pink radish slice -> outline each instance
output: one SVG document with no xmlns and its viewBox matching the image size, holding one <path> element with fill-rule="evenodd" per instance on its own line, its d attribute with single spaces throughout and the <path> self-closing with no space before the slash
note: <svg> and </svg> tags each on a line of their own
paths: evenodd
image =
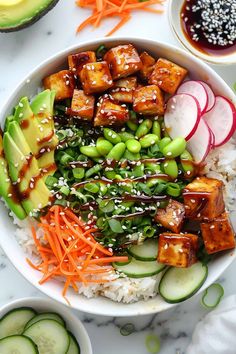
<svg viewBox="0 0 236 354">
<path fill-rule="evenodd" d="M 211 135 L 211 149 L 213 149 L 215 145 L 215 137 L 212 131 L 209 127 L 209 126 L 207 127 L 209 128 Z"/>
<path fill-rule="evenodd" d="M 215 147 L 220 146 L 224 144 L 231 138 L 235 131 L 236 127 L 236 110 L 233 104 L 229 100 L 224 97 L 220 96 L 216 96 L 215 104 L 211 110 L 203 115 L 202 118 L 205 119 L 208 125 L 212 131 L 215 137 L 215 141 L 214 145 Z"/>
<path fill-rule="evenodd" d="M 202 115 L 205 112 L 208 105 L 208 97 L 207 92 L 204 86 L 198 81 L 188 80 L 190 81 L 186 81 L 181 84 L 177 91 L 177 94 L 186 93 L 184 94 L 189 94 L 196 98 L 199 103 Z"/>
<path fill-rule="evenodd" d="M 208 104 L 206 108 L 206 112 L 209 112 L 207 111 L 211 110 L 215 103 L 215 95 L 211 88 L 208 84 L 203 81 L 197 81 L 203 85 L 207 93 L 208 99 Z"/>
<path fill-rule="evenodd" d="M 190 139 L 196 130 L 200 120 L 201 112 L 199 104 L 197 100 L 192 96 L 188 94 L 177 94 L 169 99 L 167 103 L 166 110 L 164 116 L 164 122 L 168 133 L 172 139 L 178 137 L 182 137 L 186 139 L 186 140 Z"/>
<path fill-rule="evenodd" d="M 187 143 L 187 148 L 188 150 L 192 155 L 196 163 L 200 163 L 204 161 L 211 149 L 211 145 L 212 137 L 210 130 L 206 122 L 202 119 L 201 119 L 199 124 L 195 133 L 192 137 Z"/>
</svg>

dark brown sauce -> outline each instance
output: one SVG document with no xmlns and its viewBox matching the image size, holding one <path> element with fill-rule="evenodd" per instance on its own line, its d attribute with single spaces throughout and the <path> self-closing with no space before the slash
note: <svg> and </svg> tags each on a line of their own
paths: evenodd
<svg viewBox="0 0 236 354">
<path fill-rule="evenodd" d="M 29 120 L 27 119 L 25 119 L 20 122 L 20 127 L 23 129 L 27 129 L 29 126 Z"/>
<path fill-rule="evenodd" d="M 73 168 L 73 166 L 80 167 L 86 167 L 84 168 L 88 167 L 87 168 L 93 167 L 94 163 L 92 160 L 87 160 L 89 161 L 75 161 L 69 162 L 69 166 Z"/>
<path fill-rule="evenodd" d="M 36 187 L 37 182 L 42 178 L 41 173 L 39 173 L 39 174 L 31 178 L 29 183 L 29 187 L 25 190 L 23 192 L 19 192 L 20 196 L 20 199 L 21 201 L 29 199 L 30 195 L 30 194 Z"/>
<path fill-rule="evenodd" d="M 186 0 L 182 7 L 181 14 L 181 19 L 183 31 L 187 39 L 191 44 L 194 47 L 205 54 L 218 56 L 227 55 L 236 52 L 236 38 L 231 43 L 227 37 L 236 31 L 235 27 L 227 29 L 228 22 L 227 21 L 222 25 L 222 33 L 219 32 L 221 28 L 218 26 L 211 31 L 212 22 L 214 15 L 210 17 L 210 24 L 206 26 L 206 22 L 203 18 L 207 16 L 207 11 L 202 9 L 196 10 L 198 11 L 193 11 L 193 6 L 198 5 L 198 0 Z M 225 15 L 227 10 L 233 13 L 233 5 L 226 4 L 223 0 L 219 0 L 218 5 Z M 215 35 L 215 39 L 220 35 L 223 40 L 225 40 L 225 45 L 221 45 L 219 41 L 214 42 L 211 36 L 211 34 Z M 213 6 L 215 6 L 217 2 L 210 1 L 208 4 L 205 0 L 205 6 L 207 5 L 208 9 L 213 10 Z M 233 23 L 233 15 L 232 13 L 231 20 Z M 211 43 L 207 37 L 210 36 Z M 205 29 L 203 23 L 205 23 Z M 195 34 L 195 40 L 193 39 Z M 197 28 L 195 27 L 197 24 Z"/>
<path fill-rule="evenodd" d="M 42 147 L 39 151 L 35 156 L 36 159 L 38 159 L 43 156 L 46 152 L 54 151 L 56 148 L 55 146 L 45 145 L 47 146 Z"/>
<path fill-rule="evenodd" d="M 51 140 L 54 134 L 54 133 L 53 129 L 49 134 L 38 141 L 37 144 L 40 145 L 47 142 Z"/>
<path fill-rule="evenodd" d="M 55 171 L 57 169 L 57 165 L 55 163 L 51 163 L 53 164 L 47 166 L 42 169 L 41 170 L 41 176 L 43 176 L 52 171 Z"/>
<path fill-rule="evenodd" d="M 29 155 L 31 156 L 26 157 L 26 161 L 23 165 L 20 171 L 19 172 L 19 178 L 22 179 L 24 178 L 27 172 L 30 168 L 31 164 L 33 161 L 33 155 Z"/>
</svg>

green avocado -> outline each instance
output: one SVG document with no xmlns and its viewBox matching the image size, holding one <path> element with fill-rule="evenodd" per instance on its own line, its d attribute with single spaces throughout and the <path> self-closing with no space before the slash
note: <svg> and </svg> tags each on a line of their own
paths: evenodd
<svg viewBox="0 0 236 354">
<path fill-rule="evenodd" d="M 29 26 L 38 20 L 43 16 L 56 5 L 59 0 L 0 0 L 0 32 L 5 32 L 16 31 Z"/>
<path fill-rule="evenodd" d="M 7 117 L 5 121 L 4 130 L 5 131 L 7 131 L 9 123 L 13 121 L 14 121 L 14 115 L 11 115 Z"/>
</svg>

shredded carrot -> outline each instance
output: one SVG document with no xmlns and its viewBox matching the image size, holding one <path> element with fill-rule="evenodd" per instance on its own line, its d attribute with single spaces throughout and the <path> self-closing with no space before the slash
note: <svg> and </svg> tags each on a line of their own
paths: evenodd
<svg viewBox="0 0 236 354">
<path fill-rule="evenodd" d="M 44 274 L 38 284 L 43 284 L 49 280 L 58 277 L 64 280 L 64 286 L 62 292 L 63 297 L 68 301 L 66 294 L 69 287 L 73 287 L 74 291 L 78 292 L 78 283 L 103 283 L 111 281 L 106 277 L 113 269 L 111 262 L 126 262 L 129 257 L 119 256 L 114 256 L 112 252 L 104 247 L 95 240 L 93 233 L 97 232 L 97 228 L 93 227 L 89 228 L 86 224 L 69 209 L 55 205 L 48 211 L 47 215 L 43 216 L 37 226 L 43 231 L 43 238 L 37 238 L 36 228 L 32 227 L 33 240 L 42 260 L 39 265 L 34 265 L 30 259 L 26 259 L 29 265 L 34 269 Z M 105 0 L 99 0 L 102 5 Z M 45 246 L 45 240 L 47 243 Z"/>
<path fill-rule="evenodd" d="M 114 26 L 114 28 L 110 30 L 106 36 L 110 36 L 130 20 L 132 11 L 139 10 L 156 13 L 159 14 L 163 12 L 163 3 L 165 0 L 116 0 L 76 0 L 76 4 L 78 7 L 91 9 L 93 14 L 86 19 L 79 25 L 77 29 L 77 33 L 79 32 L 89 25 L 91 25 L 95 28 L 98 27 L 103 19 L 115 16 L 120 17 L 118 24 Z M 158 8 L 150 8 L 151 5 L 158 5 Z"/>
</svg>

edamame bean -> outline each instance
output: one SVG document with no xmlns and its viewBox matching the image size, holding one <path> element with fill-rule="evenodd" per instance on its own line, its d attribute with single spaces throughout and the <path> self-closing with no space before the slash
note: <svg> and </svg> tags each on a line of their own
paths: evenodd
<svg viewBox="0 0 236 354">
<path fill-rule="evenodd" d="M 128 150 L 132 153 L 139 153 L 141 149 L 141 145 L 140 142 L 134 139 L 130 139 L 126 141 L 126 146 Z"/>
<path fill-rule="evenodd" d="M 148 184 L 146 185 L 150 188 L 158 184 L 163 182 L 163 180 L 156 178 L 152 178 L 154 179 L 149 179 L 146 184 Z"/>
<path fill-rule="evenodd" d="M 175 179 L 178 177 L 178 167 L 176 161 L 173 159 L 168 159 L 170 160 L 166 160 L 163 165 L 164 171 L 164 172 L 172 178 Z"/>
<path fill-rule="evenodd" d="M 104 132 L 104 137 L 113 144 L 117 144 L 121 142 L 121 140 L 120 136 L 116 132 L 109 128 L 104 128 L 103 134 Z"/>
<path fill-rule="evenodd" d="M 95 174 L 97 174 L 100 170 L 101 172 L 102 166 L 103 165 L 98 164 L 96 164 L 85 172 L 85 178 L 88 178 Z"/>
<path fill-rule="evenodd" d="M 126 150 L 123 157 L 124 159 L 132 161 L 135 160 L 139 160 L 141 157 L 139 153 L 133 154 L 135 153 L 131 153 L 127 148 Z"/>
<path fill-rule="evenodd" d="M 184 151 L 186 147 L 186 142 L 184 138 L 180 137 L 179 137 L 177 138 L 176 138 L 171 142 L 163 148 L 162 152 L 165 157 L 174 158 L 182 154 Z"/>
<path fill-rule="evenodd" d="M 159 164 L 152 163 L 150 162 L 146 162 L 145 165 L 145 171 L 149 171 L 153 173 L 157 174 L 161 172 L 161 169 Z"/>
<path fill-rule="evenodd" d="M 97 140 L 96 145 L 96 147 L 98 151 L 102 156 L 106 156 L 110 151 L 113 147 L 112 143 L 109 141 L 101 137 L 100 136 Z"/>
<path fill-rule="evenodd" d="M 194 167 L 192 162 L 193 160 L 193 158 L 191 154 L 186 150 L 184 150 L 184 151 L 180 156 L 180 160 L 182 169 L 183 169 L 185 173 L 186 172 L 192 173 L 194 171 Z"/>
<path fill-rule="evenodd" d="M 100 155 L 98 151 L 95 146 L 84 146 L 80 147 L 80 152 L 85 155 L 92 158 L 96 158 L 100 157 Z"/>
<path fill-rule="evenodd" d="M 154 121 L 152 128 L 152 133 L 158 136 L 159 140 L 161 139 L 161 127 L 159 122 L 158 121 Z"/>
<path fill-rule="evenodd" d="M 117 160 L 119 161 L 122 157 L 126 149 L 126 147 L 125 143 L 121 142 L 117 144 L 112 148 L 112 149 L 107 156 L 107 159 L 112 159 Z"/>
<path fill-rule="evenodd" d="M 152 127 L 152 121 L 149 119 L 145 119 L 139 126 L 136 131 L 135 136 L 137 136 L 139 138 L 143 137 L 145 135 L 149 132 Z"/>
<path fill-rule="evenodd" d="M 130 130 L 135 132 L 138 128 L 138 124 L 137 124 L 134 122 L 130 120 L 126 122 L 126 124 Z"/>
<path fill-rule="evenodd" d="M 159 138 L 154 134 L 148 134 L 144 136 L 143 136 L 139 141 L 141 145 L 142 148 L 147 148 L 155 144 L 159 141 Z"/>
<path fill-rule="evenodd" d="M 121 139 L 122 142 L 126 142 L 126 141 L 131 139 L 135 139 L 134 135 L 125 131 L 124 132 L 120 132 L 119 135 Z"/>
<path fill-rule="evenodd" d="M 165 137 L 162 139 L 161 140 L 158 145 L 159 145 L 159 148 L 162 153 L 163 153 L 163 150 L 165 147 L 166 146 L 171 142 L 171 139 L 169 137 Z"/>
</svg>

